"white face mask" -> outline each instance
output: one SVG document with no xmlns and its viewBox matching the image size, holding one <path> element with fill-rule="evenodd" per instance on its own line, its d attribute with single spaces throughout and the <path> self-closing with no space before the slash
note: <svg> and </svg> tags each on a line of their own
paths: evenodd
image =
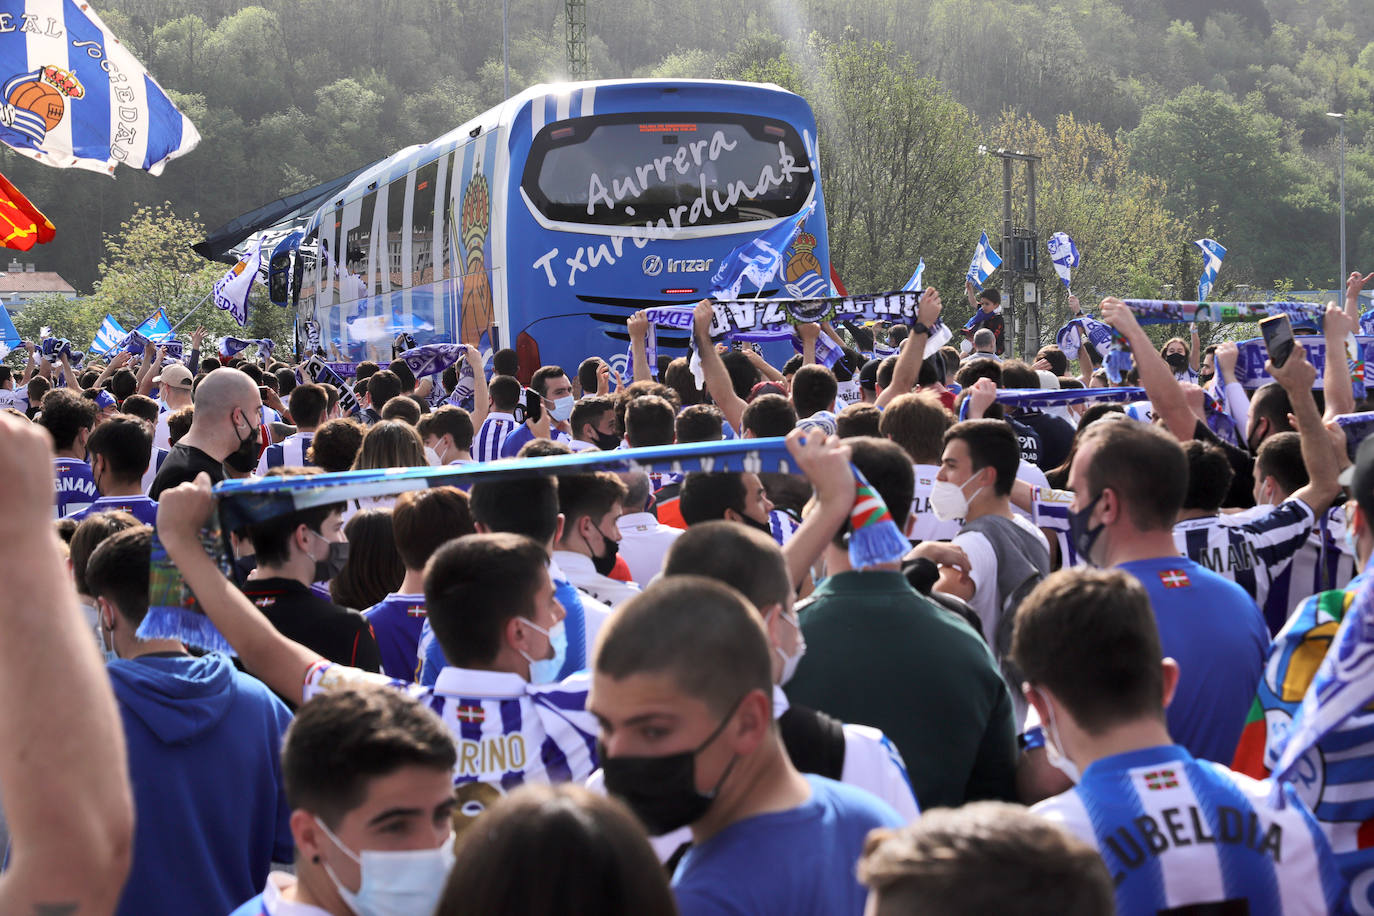
<svg viewBox="0 0 1374 916">
<path fill-rule="evenodd" d="M 930 495 L 930 506 L 937 519 L 944 521 L 962 520 L 967 517 L 970 501 L 978 496 L 985 487 L 979 487 L 969 498 L 965 494 L 963 488 L 967 483 L 960 485 L 947 481 L 935 480 Z"/>
<path fill-rule="evenodd" d="M 1047 699 L 1043 693 L 1037 690 L 1046 708 L 1048 719 L 1043 725 L 1046 737 L 1045 746 L 1047 762 L 1066 776 L 1072 783 L 1077 784 L 1081 781 L 1081 773 L 1077 765 L 1062 752 L 1062 743 L 1059 736 L 1053 705 Z"/>
<path fill-rule="evenodd" d="M 344 902 L 358 916 L 409 916 L 432 913 L 437 906 L 454 859 L 451 837 L 440 846 L 433 849 L 392 851 L 366 850 L 357 855 L 339 840 L 317 817 L 315 822 L 336 846 L 360 866 L 361 882 L 358 892 L 350 891 L 341 883 L 328 862 L 324 862 L 324 869 Z"/>
<path fill-rule="evenodd" d="M 786 685 L 792 678 L 806 652 L 807 646 L 798 621 L 781 611 L 781 619 L 797 630 L 798 640 L 793 654 L 789 655 L 780 647 L 775 647 L 774 651 L 782 658 L 783 666 L 779 685 Z"/>
</svg>

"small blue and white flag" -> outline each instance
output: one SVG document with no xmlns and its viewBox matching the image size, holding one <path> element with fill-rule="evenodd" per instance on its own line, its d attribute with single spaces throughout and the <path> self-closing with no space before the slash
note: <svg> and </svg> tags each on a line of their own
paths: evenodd
<svg viewBox="0 0 1374 916">
<path fill-rule="evenodd" d="M 1080 257 L 1078 249 L 1070 236 L 1063 232 L 1055 232 L 1047 242 L 1048 248 L 1054 268 L 1067 290 L 1071 290 L 1070 282 L 1071 270 L 1079 265 Z"/>
<path fill-rule="evenodd" d="M 1205 261 L 1202 273 L 1198 283 L 1197 298 L 1198 302 L 1206 302 L 1215 283 L 1216 278 L 1227 250 L 1219 243 L 1211 239 L 1204 238 L 1193 242 L 1202 251 Z"/>
<path fill-rule="evenodd" d="M 908 291 L 923 292 L 923 274 L 926 267 L 923 258 L 919 260 L 917 269 L 912 276 L 902 288 L 902 291 Z"/>
<path fill-rule="evenodd" d="M 710 295 L 717 299 L 736 299 L 745 280 L 750 281 L 759 291 L 776 277 L 783 265 L 783 254 L 792 243 L 801 226 L 814 210 L 815 203 L 812 199 L 799 213 L 737 247 L 724 258 L 711 280 Z"/>
<path fill-rule="evenodd" d="M 262 244 L 261 239 L 253 255 L 243 257 L 223 276 L 214 284 L 212 292 L 213 302 L 216 307 L 228 312 L 241 327 L 246 326 L 249 296 L 254 282 L 257 280 L 262 260 Z"/>
<path fill-rule="evenodd" d="M 201 136 L 124 44 L 119 41 L 87 4 L 66 0 L 14 0 L 5 4 L 7 26 L 0 47 L 0 140 L 25 156 L 53 167 L 77 167 L 112 175 L 118 162 L 159 175 L 167 161 L 192 151 Z"/>
<path fill-rule="evenodd" d="M 94 336 L 91 351 L 99 355 L 106 355 L 118 347 L 127 336 L 125 329 L 111 316 L 107 314 Z"/>
<path fill-rule="evenodd" d="M 0 347 L 4 347 L 4 353 L 0 355 L 1 360 L 9 351 L 22 345 L 22 340 L 10 317 L 7 309 L 0 305 Z"/>
<path fill-rule="evenodd" d="M 985 232 L 983 232 L 974 253 L 966 278 L 973 283 L 976 288 L 981 290 L 988 277 L 1002 264 L 1002 259 L 992 247 Z"/>
<path fill-rule="evenodd" d="M 163 308 L 159 307 L 156 312 L 151 315 L 132 331 L 131 334 L 138 334 L 146 341 L 156 343 L 164 342 L 172 337 L 174 332 Z"/>
</svg>

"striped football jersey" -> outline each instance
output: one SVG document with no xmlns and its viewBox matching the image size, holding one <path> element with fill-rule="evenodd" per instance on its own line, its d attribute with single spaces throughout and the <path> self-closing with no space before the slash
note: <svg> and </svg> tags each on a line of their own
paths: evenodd
<svg viewBox="0 0 1374 916">
<path fill-rule="evenodd" d="M 281 442 L 270 445 L 265 449 L 260 459 L 257 474 L 262 477 L 270 469 L 280 467 L 303 467 L 314 466 L 305 456 L 313 437 L 313 432 L 305 431 L 289 436 Z"/>
<path fill-rule="evenodd" d="M 1255 916 L 1331 913 L 1341 898 L 1341 882 L 1326 838 L 1310 811 L 1289 785 L 1278 804 L 1270 803 L 1271 786 L 1211 762 L 1195 759 L 1179 746 L 1158 746 L 1106 757 L 1087 766 L 1077 787 L 1038 804 L 1031 810 L 1061 825 L 1097 849 L 1114 881 L 1119 916 L 1152 916 L 1211 904 L 1210 912 L 1243 912 Z"/>
<path fill-rule="evenodd" d="M 493 461 L 499 458 L 502 444 L 506 436 L 516 428 L 517 422 L 512 414 L 491 411 L 487 416 L 474 437 L 471 452 L 472 457 L 479 462 Z"/>
<path fill-rule="evenodd" d="M 1264 607 L 1272 581 L 1287 568 L 1294 556 L 1306 543 L 1316 521 L 1312 509 L 1300 500 L 1288 500 L 1252 521 L 1227 524 L 1218 515 L 1178 522 L 1174 527 L 1175 543 L 1180 552 L 1201 565 L 1241 586 L 1260 606 Z"/>
</svg>

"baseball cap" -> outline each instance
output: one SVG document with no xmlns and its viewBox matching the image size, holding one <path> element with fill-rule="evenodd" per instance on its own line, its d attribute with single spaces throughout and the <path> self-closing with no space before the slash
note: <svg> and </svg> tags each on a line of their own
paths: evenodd
<svg viewBox="0 0 1374 916">
<path fill-rule="evenodd" d="M 178 364 L 164 368 L 159 376 L 154 379 L 155 383 L 173 388 L 188 389 L 193 388 L 191 372 L 183 365 Z"/>
<path fill-rule="evenodd" d="M 769 380 L 765 380 L 755 384 L 746 399 L 746 402 L 752 402 L 761 395 L 770 394 L 776 394 L 784 397 L 788 397 L 788 392 L 785 386 L 775 381 Z"/>
<path fill-rule="evenodd" d="M 878 358 L 868 360 L 861 368 L 858 376 L 860 388 L 872 391 L 876 389 L 878 370 L 882 360 Z"/>
<path fill-rule="evenodd" d="M 1343 471 L 1339 478 L 1339 483 L 1350 490 L 1351 494 L 1366 516 L 1374 516 L 1374 437 L 1364 439 L 1358 448 L 1354 463 Z"/>
</svg>

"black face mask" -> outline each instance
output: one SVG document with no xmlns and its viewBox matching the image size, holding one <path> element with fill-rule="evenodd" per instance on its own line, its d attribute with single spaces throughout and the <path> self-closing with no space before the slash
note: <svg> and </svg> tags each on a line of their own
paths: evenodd
<svg viewBox="0 0 1374 916">
<path fill-rule="evenodd" d="M 251 473 L 257 468 L 261 450 L 260 427 L 251 427 L 247 437 L 239 437 L 238 447 L 224 459 L 223 463 L 235 472 L 243 474 Z M 235 435 L 238 436 L 238 430 L 235 426 Z"/>
<path fill-rule="evenodd" d="M 329 552 L 324 559 L 315 561 L 315 567 L 312 582 L 323 582 L 330 581 L 340 573 L 348 561 L 350 546 L 348 542 L 338 542 L 328 541 Z M 323 536 L 312 531 L 311 533 L 323 539 Z"/>
<path fill-rule="evenodd" d="M 614 568 L 618 552 L 619 542 L 607 537 L 598 528 L 598 533 L 604 542 L 603 555 L 592 554 L 591 558 L 595 571 L 602 576 L 608 576 Z"/>
<path fill-rule="evenodd" d="M 1100 492 L 1081 512 L 1068 511 L 1069 538 L 1079 559 L 1090 565 L 1094 565 L 1089 553 L 1106 525 L 1101 523 L 1095 528 L 1088 528 L 1090 518 L 1101 496 Z"/>
<path fill-rule="evenodd" d="M 241 586 L 247 582 L 249 576 L 257 567 L 256 555 L 249 555 L 242 557 L 236 557 L 233 562 L 235 577 L 237 583 Z"/>
<path fill-rule="evenodd" d="M 1186 354 L 1176 353 L 1170 353 L 1165 356 L 1166 361 L 1172 369 L 1176 372 L 1182 371 L 1187 365 L 1188 358 Z"/>
<path fill-rule="evenodd" d="M 606 433 L 593 429 L 595 435 L 597 448 L 601 450 L 614 450 L 618 448 L 622 440 L 620 436 L 614 433 Z"/>
<path fill-rule="evenodd" d="M 697 792 L 695 780 L 695 757 L 709 746 L 722 732 L 738 708 L 741 698 L 710 735 L 694 749 L 675 754 L 653 757 L 607 757 L 604 746 L 598 741 L 597 754 L 603 769 L 606 790 L 624 801 L 639 818 L 651 835 L 659 836 L 700 820 L 706 814 L 738 758 L 733 758 L 709 794 Z"/>
</svg>

